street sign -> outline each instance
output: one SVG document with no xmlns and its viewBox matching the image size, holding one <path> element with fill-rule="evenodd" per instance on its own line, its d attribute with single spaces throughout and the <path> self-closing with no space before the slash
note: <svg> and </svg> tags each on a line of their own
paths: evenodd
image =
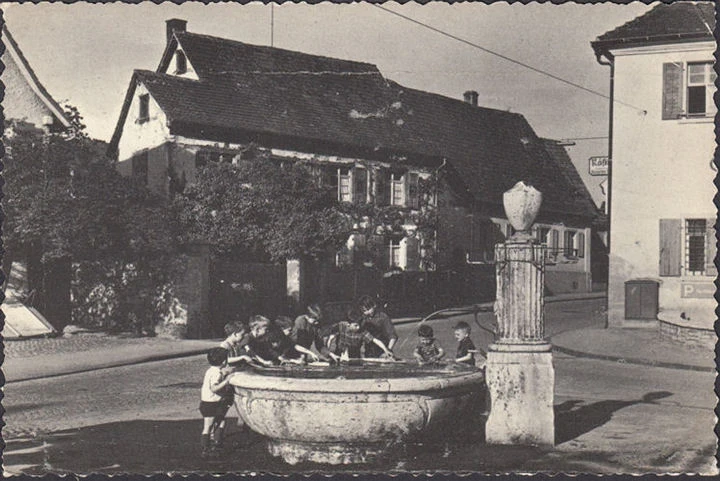
<svg viewBox="0 0 720 481">
<path fill-rule="evenodd" d="M 609 156 L 595 156 L 589 158 L 589 171 L 590 175 L 595 176 L 607 176 L 609 169 Z"/>
</svg>

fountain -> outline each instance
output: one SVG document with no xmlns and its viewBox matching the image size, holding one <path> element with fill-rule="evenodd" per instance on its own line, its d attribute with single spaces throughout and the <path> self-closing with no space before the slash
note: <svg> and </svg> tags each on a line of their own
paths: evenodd
<svg viewBox="0 0 720 481">
<path fill-rule="evenodd" d="M 484 373 L 473 367 L 451 363 L 434 366 L 419 366 L 413 363 L 389 362 L 325 367 L 305 366 L 289 366 L 250 369 L 233 374 L 231 380 L 242 416 L 250 428 L 268 438 L 268 450 L 290 464 L 307 461 L 331 464 L 367 463 L 381 455 L 393 444 L 422 438 L 442 427 L 449 418 L 460 415 L 471 406 L 472 399 L 484 395 Z"/>
</svg>

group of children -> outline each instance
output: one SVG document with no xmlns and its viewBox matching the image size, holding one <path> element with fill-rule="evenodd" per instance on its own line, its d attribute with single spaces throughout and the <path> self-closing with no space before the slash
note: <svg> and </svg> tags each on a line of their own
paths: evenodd
<svg viewBox="0 0 720 481">
<path fill-rule="evenodd" d="M 204 419 L 201 443 L 202 457 L 214 457 L 220 454 L 225 426 L 225 416 L 233 402 L 233 392 L 229 382 L 230 374 L 244 365 L 251 364 L 271 366 L 283 363 L 328 362 L 342 362 L 362 358 L 384 358 L 395 359 L 392 349 L 398 338 L 389 316 L 378 309 L 374 299 L 366 295 L 358 304 L 349 309 L 346 320 L 321 329 L 322 309 L 316 304 L 309 305 L 306 313 L 293 320 L 284 316 L 278 317 L 274 322 L 261 315 L 252 316 L 247 324 L 238 321 L 229 323 L 225 327 L 226 339 L 216 348 L 211 349 L 207 356 L 210 367 L 206 372 L 201 391 L 200 411 Z M 433 328 L 422 323 L 418 330 L 419 341 L 413 355 L 421 365 L 439 362 L 446 355 L 434 337 Z M 470 338 L 470 326 L 465 322 L 459 322 L 454 329 L 455 338 L 459 341 L 455 362 L 475 365 L 475 347 Z M 240 408 L 236 403 L 239 426 L 243 426 Z"/>
</svg>

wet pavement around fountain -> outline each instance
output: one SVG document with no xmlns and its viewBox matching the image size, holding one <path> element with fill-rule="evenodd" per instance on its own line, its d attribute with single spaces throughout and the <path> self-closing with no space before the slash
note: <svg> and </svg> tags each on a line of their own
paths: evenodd
<svg viewBox="0 0 720 481">
<path fill-rule="evenodd" d="M 479 424 L 460 419 L 445 431 L 459 434 L 444 440 L 396 446 L 388 458 L 367 466 L 288 465 L 268 454 L 264 437 L 236 429 L 234 409 L 230 411 L 226 454 L 219 461 L 202 461 L 198 455 L 199 434 L 202 422 L 197 411 L 197 399 L 206 361 L 198 356 L 133 365 L 52 378 L 10 383 L 5 388 L 4 467 L 7 473 L 43 474 L 48 473 L 269 472 L 282 473 L 315 472 L 388 472 L 392 471 L 553 472 L 715 472 L 715 457 L 713 373 L 660 368 L 573 357 L 557 352 L 554 357 L 556 369 L 555 405 L 557 446 L 548 452 L 529 447 L 491 446 L 484 444 Z M 558 311 L 549 310 L 553 318 L 547 327 L 552 334 L 574 327 L 601 327 L 595 314 L 602 301 L 568 303 Z M 441 345 L 453 357 L 456 345 L 451 327 L 459 318 L 447 317 L 431 322 Z M 401 337 L 396 350 L 401 357 L 409 358 L 416 343 L 416 323 L 397 326 Z M 493 336 L 481 327 L 489 318 L 481 317 L 476 325 L 472 314 L 464 314 L 473 327 L 472 338 L 477 346 L 485 349 Z"/>
</svg>

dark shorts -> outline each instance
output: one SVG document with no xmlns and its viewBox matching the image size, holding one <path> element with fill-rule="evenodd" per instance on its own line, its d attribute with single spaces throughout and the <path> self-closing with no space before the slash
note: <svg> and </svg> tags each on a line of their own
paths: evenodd
<svg viewBox="0 0 720 481">
<path fill-rule="evenodd" d="M 226 414 L 232 402 L 232 398 L 225 398 L 220 401 L 212 402 L 201 401 L 199 409 L 203 417 L 225 417 Z"/>
</svg>

